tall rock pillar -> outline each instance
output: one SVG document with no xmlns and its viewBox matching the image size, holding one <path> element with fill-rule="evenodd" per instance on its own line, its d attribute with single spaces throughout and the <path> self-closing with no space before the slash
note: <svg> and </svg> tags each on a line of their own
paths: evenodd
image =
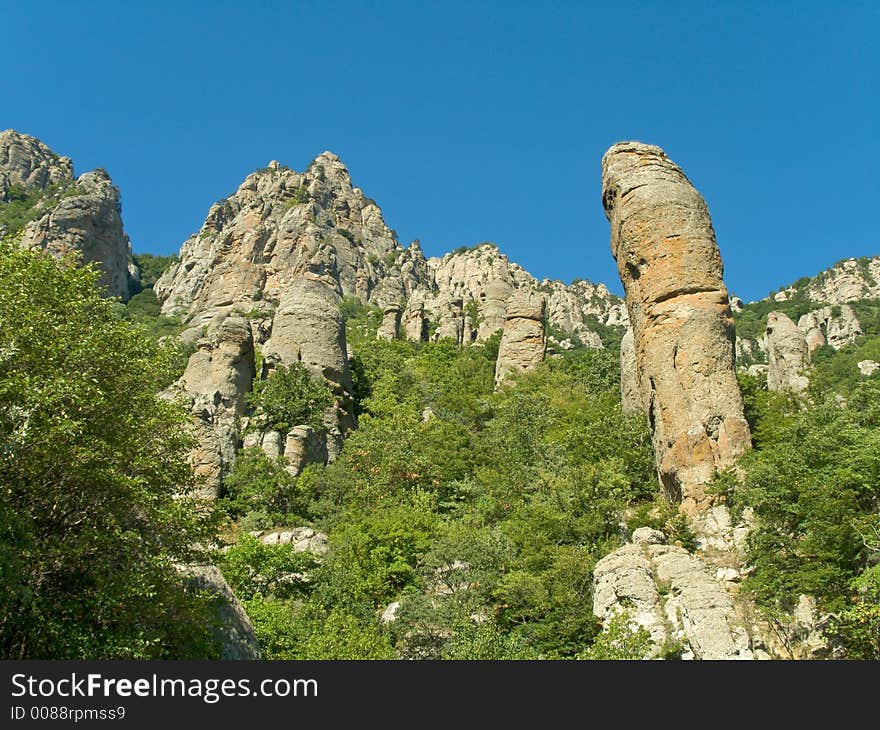
<svg viewBox="0 0 880 730">
<path fill-rule="evenodd" d="M 683 172 L 659 147 L 626 141 L 612 146 L 603 158 L 603 203 L 611 231 L 611 247 L 624 288 L 633 331 L 639 389 L 649 420 L 658 474 L 668 498 L 682 502 L 682 511 L 692 515 L 711 505 L 703 487 L 716 469 L 731 465 L 751 444 L 734 366 L 734 331 L 728 293 L 722 280 L 723 268 L 707 206 Z"/>
<path fill-rule="evenodd" d="M 525 372 L 533 370 L 544 360 L 546 348 L 546 338 L 544 321 L 546 310 L 546 300 L 543 295 L 523 288 L 512 295 L 507 304 L 506 317 L 496 362 L 495 384 L 497 388 L 515 372 Z"/>
</svg>

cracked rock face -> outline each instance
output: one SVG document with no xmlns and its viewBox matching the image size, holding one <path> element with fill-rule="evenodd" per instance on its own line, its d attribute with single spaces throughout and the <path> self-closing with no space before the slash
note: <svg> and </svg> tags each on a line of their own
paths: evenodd
<svg viewBox="0 0 880 730">
<path fill-rule="evenodd" d="M 332 282 L 314 275 L 304 275 L 291 283 L 285 292 L 274 318 L 271 336 L 264 346 L 266 361 L 289 365 L 300 361 L 316 378 L 324 379 L 336 397 L 336 403 L 327 410 L 323 420 L 327 435 L 326 451 L 329 459 L 333 459 L 340 452 L 343 436 L 355 426 L 352 385 L 347 352 L 344 321 L 339 306 L 341 300 L 332 287 Z M 315 449 L 305 449 L 310 454 Z"/>
<path fill-rule="evenodd" d="M 74 181 L 72 161 L 68 158 L 59 156 L 37 139 L 11 130 L 0 132 L 0 204 L 6 202 L 13 186 L 42 193 L 32 213 L 34 217 L 22 230 L 21 245 L 59 257 L 74 254 L 84 264 L 95 263 L 100 273 L 99 284 L 111 296 L 127 300 L 136 289 L 137 267 L 130 266 L 131 252 L 128 236 L 124 232 L 121 214 L 120 194 L 105 171 L 99 169 L 82 175 Z"/>
<path fill-rule="evenodd" d="M 805 373 L 809 365 L 809 348 L 804 334 L 787 315 L 781 312 L 772 312 L 768 314 L 765 334 L 768 357 L 767 386 L 769 390 L 780 392 L 787 391 L 798 393 L 802 392 L 809 386 L 809 380 Z"/>
<path fill-rule="evenodd" d="M 647 629 L 657 648 L 672 640 L 684 645 L 683 657 L 697 659 L 754 659 L 751 640 L 731 595 L 702 561 L 682 548 L 666 544 L 664 534 L 649 528 L 640 528 L 633 533 L 633 543 L 615 550 L 597 563 L 594 573 L 594 615 L 605 623 L 620 611 L 627 611 L 634 622 Z"/>
<path fill-rule="evenodd" d="M 253 340 L 248 322 L 242 317 L 233 315 L 212 321 L 204 338 L 198 341 L 198 350 L 190 357 L 184 374 L 168 395 L 179 393 L 195 418 L 198 444 L 190 456 L 194 472 L 203 479 L 202 495 L 209 499 L 216 496 L 222 479 L 232 466 L 239 440 L 237 421 L 245 412 L 245 394 L 250 391 L 255 372 Z"/>
<path fill-rule="evenodd" d="M 702 488 L 717 468 L 729 467 L 750 445 L 750 435 L 735 374 L 733 321 L 722 273 L 722 264 L 706 204 L 678 166 L 658 147 L 632 142 L 613 145 L 603 157 L 603 202 L 611 230 L 611 247 L 624 288 L 633 332 L 639 391 L 651 425 L 656 466 L 666 493 L 672 499 L 682 501 L 682 510 L 692 514 L 705 509 L 712 503 Z"/>
<path fill-rule="evenodd" d="M 544 359 L 546 348 L 544 317 L 546 309 L 546 300 L 543 295 L 526 290 L 520 290 L 508 302 L 504 327 L 500 343 L 496 364 L 495 386 L 501 385 L 513 372 L 525 372 L 535 369 Z"/>
</svg>

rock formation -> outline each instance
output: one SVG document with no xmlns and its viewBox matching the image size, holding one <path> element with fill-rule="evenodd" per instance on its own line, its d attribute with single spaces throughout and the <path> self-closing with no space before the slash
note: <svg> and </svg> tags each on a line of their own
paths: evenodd
<svg viewBox="0 0 880 730">
<path fill-rule="evenodd" d="M 861 376 L 865 377 L 869 377 L 880 369 L 880 363 L 873 360 L 863 360 L 856 363 Z"/>
<path fill-rule="evenodd" d="M 255 374 L 253 340 L 248 322 L 241 316 L 232 315 L 212 320 L 205 336 L 199 340 L 196 351 L 190 358 L 183 376 L 168 393 L 169 397 L 180 396 L 196 420 L 198 445 L 189 457 L 195 472 L 202 481 L 201 493 L 208 499 L 216 496 L 222 478 L 232 466 L 239 441 L 237 422 L 245 413 L 245 394 L 250 391 Z"/>
<path fill-rule="evenodd" d="M 810 356 L 818 346 L 827 344 L 835 349 L 839 349 L 844 346 L 853 342 L 864 334 L 861 325 L 852 308 L 846 304 L 822 307 L 803 315 L 799 318 L 797 326 L 804 333 Z"/>
<path fill-rule="evenodd" d="M 768 359 L 767 385 L 771 391 L 803 392 L 809 384 L 809 380 L 804 373 L 809 365 L 809 350 L 804 334 L 787 315 L 781 312 L 772 312 L 768 314 L 765 334 Z"/>
<path fill-rule="evenodd" d="M 723 573 L 713 577 L 705 563 L 681 547 L 667 544 L 663 533 L 649 528 L 639 528 L 633 534 L 633 542 L 618 549 L 601 559 L 594 569 L 593 613 L 604 623 L 621 611 L 627 611 L 631 620 L 648 631 L 657 649 L 676 641 L 683 647 L 683 659 L 756 659 L 746 622 L 740 616 L 733 598 L 723 584 Z"/>
<path fill-rule="evenodd" d="M 658 472 L 668 497 L 682 501 L 682 509 L 690 514 L 711 504 L 702 487 L 718 468 L 729 466 L 750 446 L 750 435 L 735 374 L 733 321 L 722 276 L 722 264 L 706 204 L 684 174 L 658 147 L 632 142 L 613 145 L 603 158 L 603 203 L 611 228 L 611 247 L 626 294 L 626 301 L 633 329 L 640 394 L 648 414 Z"/>
<path fill-rule="evenodd" d="M 428 323 L 425 315 L 424 302 L 422 298 L 414 298 L 409 301 L 402 315 L 402 321 L 401 326 L 403 335 L 406 340 L 413 342 L 420 342 L 427 341 L 428 335 Z"/>
<path fill-rule="evenodd" d="M 620 372 L 621 404 L 624 412 L 644 412 L 644 407 L 640 393 L 635 351 L 633 329 L 627 328 L 620 345 Z"/>
<path fill-rule="evenodd" d="M 131 291 L 131 275 L 128 268 L 131 255 L 129 240 L 123 229 L 119 192 L 105 172 L 100 170 L 81 175 L 56 207 L 25 227 L 21 241 L 22 245 L 43 250 L 55 256 L 78 254 L 82 263 L 95 263 L 101 273 L 99 283 L 110 295 L 128 299 Z"/>
<path fill-rule="evenodd" d="M 812 301 L 830 304 L 841 304 L 862 299 L 880 299 L 880 255 L 870 258 L 851 258 L 842 260 L 829 269 L 822 272 L 811 280 L 807 288 L 807 295 Z"/>
<path fill-rule="evenodd" d="M 70 158 L 58 156 L 44 144 L 35 138 L 10 129 L 0 132 L 0 201 L 6 202 L 11 187 L 16 186 L 44 190 L 52 186 L 66 186 L 73 182 L 73 165 Z"/>
<path fill-rule="evenodd" d="M 183 243 L 179 263 L 171 267 L 154 287 L 167 315 L 177 315 L 197 327 L 216 310 L 239 308 L 247 312 L 260 302 L 278 302 L 290 281 L 308 271 L 335 281 L 338 294 L 358 297 L 364 303 L 384 308 L 408 303 L 401 315 L 400 335 L 415 342 L 427 339 L 429 324 L 436 337 L 450 337 L 460 344 L 483 341 L 503 326 L 507 300 L 515 290 L 540 286 L 548 298 L 548 322 L 592 347 L 602 347 L 593 323 L 625 327 L 627 316 L 623 303 L 603 286 L 580 280 L 567 286 L 554 280 L 539 282 L 488 243 L 455 251 L 442 257 L 426 259 L 417 240 L 405 249 L 384 221 L 380 209 L 353 184 L 348 171 L 336 156 L 328 152 L 319 156 L 303 174 L 273 162 L 249 176 L 234 194 L 212 206 L 201 230 Z"/>
<path fill-rule="evenodd" d="M 546 344 L 544 321 L 546 306 L 546 299 L 542 294 L 521 289 L 508 301 L 505 321 L 497 358 L 495 378 L 496 387 L 502 384 L 512 373 L 534 370 L 544 359 Z"/>
<path fill-rule="evenodd" d="M 216 630 L 221 650 L 221 660 L 257 660 L 261 658 L 261 652 L 253 625 L 240 602 L 233 592 L 219 569 L 212 565 L 186 565 L 179 568 L 181 573 L 195 590 L 209 592 L 215 596 L 216 604 L 217 626 Z"/>
<path fill-rule="evenodd" d="M 391 341 L 397 338 L 400 326 L 401 312 L 401 307 L 397 304 L 392 304 L 385 307 L 382 321 L 379 326 L 377 332 L 377 338 Z"/>
<path fill-rule="evenodd" d="M 326 450 L 330 460 L 338 454 L 344 436 L 355 424 L 352 395 L 352 386 L 347 353 L 344 322 L 339 306 L 339 297 L 327 280 L 312 274 L 306 274 L 290 283 L 281 300 L 273 322 L 271 336 L 264 346 L 264 355 L 267 363 L 290 365 L 297 362 L 302 363 L 317 378 L 323 379 L 330 387 L 336 397 L 336 404 L 327 409 L 323 421 L 327 433 Z"/>
<path fill-rule="evenodd" d="M 72 164 L 69 158 L 59 157 L 40 141 L 12 130 L 0 131 L 0 207 L 16 190 L 38 194 L 28 216 L 31 220 L 22 228 L 21 245 L 41 250 L 58 257 L 73 254 L 83 263 L 95 263 L 100 273 L 99 283 L 109 295 L 127 300 L 136 289 L 136 269 L 131 262 L 130 244 L 122 225 L 120 195 L 105 171 L 99 170 L 84 174 L 74 181 Z"/>
</svg>

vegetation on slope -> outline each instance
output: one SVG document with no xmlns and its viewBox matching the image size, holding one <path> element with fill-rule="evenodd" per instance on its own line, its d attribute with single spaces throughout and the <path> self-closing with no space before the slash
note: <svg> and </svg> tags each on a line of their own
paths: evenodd
<svg viewBox="0 0 880 730">
<path fill-rule="evenodd" d="M 230 548 L 215 555 L 253 620 L 266 658 L 625 658 L 646 656 L 648 638 L 618 622 L 604 635 L 591 614 L 594 564 L 642 525 L 657 527 L 688 548 L 694 541 L 682 517 L 659 498 L 646 422 L 620 411 L 616 353 L 576 349 L 494 393 L 496 339 L 460 350 L 447 341 L 419 344 L 375 340 L 381 313 L 347 299 L 342 305 L 355 354 L 352 365 L 359 424 L 334 464 L 308 467 L 297 479 L 257 448 L 241 452 L 219 503 Z M 190 592 L 172 564 L 199 558 L 192 545 L 210 545 L 216 530 L 188 498 L 171 498 L 191 485 L 186 416 L 154 396 L 178 368 L 173 351 L 155 342 L 157 311 L 138 315 L 95 294 L 95 272 L 66 266 L 6 244 L 0 250 L 0 430 L 0 646 L 5 657 L 213 657 L 211 602 Z M 831 616 L 825 631 L 850 658 L 880 658 L 880 427 L 880 375 L 861 378 L 853 363 L 877 352 L 879 337 L 870 335 L 838 352 L 819 353 L 808 400 L 799 402 L 770 394 L 752 377 L 740 379 L 757 448 L 743 460 L 743 477 L 725 474 L 716 483 L 736 513 L 752 509 L 756 522 L 749 543 L 750 574 L 743 587 L 780 623 L 802 594 L 813 595 Z M 304 523 L 328 532 L 330 552 L 321 560 L 286 545 L 262 545 L 248 530 Z M 301 421 L 301 405 L 313 414 L 310 383 L 293 376 L 276 382 L 281 422 Z"/>
<path fill-rule="evenodd" d="M 207 599 L 191 594 L 173 564 L 203 558 L 193 546 L 208 541 L 214 529 L 187 495 L 193 479 L 185 457 L 191 444 L 186 413 L 156 396 L 173 366 L 172 354 L 118 316 L 117 304 L 97 295 L 97 273 L 91 268 L 79 268 L 21 248 L 8 239 L 0 244 L 0 569 L 0 656 L 7 658 L 147 658 L 216 656 L 211 630 L 213 612 Z"/>
</svg>

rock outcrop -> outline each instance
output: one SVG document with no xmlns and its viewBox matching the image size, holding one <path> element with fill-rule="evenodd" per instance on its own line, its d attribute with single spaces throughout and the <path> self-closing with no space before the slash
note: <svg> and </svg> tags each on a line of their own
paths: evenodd
<svg viewBox="0 0 880 730">
<path fill-rule="evenodd" d="M 880 363 L 873 360 L 863 360 L 856 363 L 861 376 L 865 377 L 869 377 L 880 369 Z"/>
<path fill-rule="evenodd" d="M 813 301 L 831 304 L 842 304 L 863 299 L 880 299 L 880 255 L 869 258 L 851 258 L 842 260 L 829 269 L 822 272 L 811 280 L 807 287 L 807 295 Z"/>
<path fill-rule="evenodd" d="M 703 488 L 716 469 L 731 465 L 750 445 L 750 435 L 735 374 L 733 322 L 726 289 L 722 279 L 722 264 L 706 204 L 681 170 L 658 147 L 632 142 L 613 145 L 603 158 L 603 203 L 611 228 L 611 247 L 624 288 L 633 331 L 640 393 L 649 418 L 658 473 L 668 497 L 682 501 L 682 509 L 690 514 L 706 508 L 711 502 Z"/>
<path fill-rule="evenodd" d="M 70 158 L 57 156 L 51 149 L 36 138 L 10 130 L 0 131 L 0 202 L 7 202 L 10 188 L 17 186 L 24 188 L 36 188 L 42 191 L 52 186 L 67 186 L 73 182 L 73 165 Z"/>
<path fill-rule="evenodd" d="M 391 341 L 397 338 L 399 331 L 401 315 L 401 308 L 396 303 L 385 307 L 382 321 L 379 326 L 377 332 L 377 337 L 387 341 Z"/>
<path fill-rule="evenodd" d="M 217 495 L 221 480 L 233 465 L 240 438 L 237 422 L 245 413 L 245 396 L 251 389 L 255 374 L 254 345 L 248 321 L 241 316 L 230 315 L 212 320 L 204 337 L 198 341 L 196 352 L 190 357 L 183 376 L 167 393 L 167 397 L 181 397 L 195 419 L 198 444 L 190 456 L 194 471 L 202 481 L 201 494 L 210 499 Z"/>
<path fill-rule="evenodd" d="M 57 257 L 75 254 L 83 264 L 94 263 L 100 272 L 99 283 L 109 295 L 127 300 L 137 288 L 137 270 L 131 262 L 130 242 L 122 227 L 120 194 L 105 171 L 99 170 L 84 174 L 74 181 L 72 164 L 69 158 L 59 157 L 38 139 L 9 130 L 0 132 L 0 207 L 17 190 L 36 195 L 21 237 L 21 245 L 40 250 Z"/>
<path fill-rule="evenodd" d="M 626 412 L 645 412 L 639 388 L 639 383 L 636 360 L 633 329 L 627 328 L 621 341 L 620 350 L 620 384 L 622 409 Z"/>
<path fill-rule="evenodd" d="M 497 356 L 495 378 L 496 388 L 516 372 L 525 372 L 535 369 L 544 359 L 546 347 L 544 320 L 546 309 L 546 300 L 543 294 L 526 290 L 520 290 L 508 301 L 505 322 Z"/>
<path fill-rule="evenodd" d="M 214 594 L 217 619 L 216 631 L 221 650 L 221 660 L 257 660 L 261 658 L 261 650 L 251 621 L 240 602 L 233 592 L 219 569 L 212 565 L 185 565 L 178 569 L 194 589 Z"/>
<path fill-rule="evenodd" d="M 317 157 L 302 174 L 274 162 L 247 177 L 234 194 L 212 206 L 200 231 L 182 244 L 179 262 L 171 266 L 154 286 L 164 314 L 179 316 L 186 325 L 180 339 L 193 344 L 228 318 L 247 315 L 253 345 L 262 350 L 260 379 L 268 376 L 276 365 L 300 362 L 330 386 L 338 403 L 323 418 L 325 437 L 303 424 L 286 434 L 264 429 L 243 410 L 243 397 L 252 385 L 243 381 L 235 408 L 207 406 L 205 394 L 187 380 L 182 387 L 200 418 L 200 448 L 194 462 L 213 490 L 231 465 L 236 444 L 259 447 L 271 458 L 283 457 L 291 474 L 299 474 L 306 464 L 335 459 L 346 433 L 355 425 L 341 298 L 348 296 L 384 310 L 378 336 L 385 339 L 400 337 L 417 342 L 447 337 L 461 347 L 484 340 L 505 326 L 511 302 L 520 294 L 541 291 L 550 323 L 591 347 L 603 346 L 593 328 L 597 324 L 624 327 L 629 319 L 622 301 L 603 287 L 580 280 L 567 287 L 559 282 L 539 282 L 489 244 L 458 250 L 443 257 L 426 259 L 417 240 L 404 249 L 385 222 L 377 205 L 353 184 L 347 168 L 329 151 Z M 531 368 L 544 357 L 543 316 L 529 311 L 510 319 L 499 380 L 510 370 Z M 247 433 L 243 436 L 230 429 L 226 411 L 239 415 Z M 203 343 L 194 357 L 193 373 L 205 368 L 205 349 L 214 347 Z"/>
<path fill-rule="evenodd" d="M 632 543 L 621 547 L 600 560 L 594 569 L 593 612 L 601 621 L 606 622 L 618 613 L 626 611 L 632 621 L 646 629 L 657 649 L 675 643 L 682 647 L 682 659 L 754 659 L 755 655 L 747 626 L 731 594 L 703 561 L 680 547 L 667 544 L 663 533 L 649 528 L 635 529 Z"/>
<path fill-rule="evenodd" d="M 809 349 L 804 334 L 787 315 L 781 312 L 772 312 L 768 314 L 765 335 L 768 358 L 767 385 L 770 390 L 779 392 L 784 391 L 799 393 L 805 390 L 809 384 L 809 379 L 805 374 L 809 365 Z"/>
<path fill-rule="evenodd" d="M 853 342 L 864 334 L 861 325 L 852 308 L 846 304 L 822 307 L 801 316 L 798 321 L 797 326 L 804 333 L 810 356 L 817 347 L 827 344 L 837 350 Z"/>
<path fill-rule="evenodd" d="M 627 317 L 622 301 L 603 286 L 580 280 L 569 285 L 547 280 L 540 282 L 504 256 L 493 243 L 459 249 L 442 257 L 426 259 L 417 240 L 404 249 L 387 226 L 377 205 L 353 185 L 348 171 L 335 154 L 323 153 L 301 174 L 274 162 L 249 176 L 234 194 L 212 206 L 201 230 L 182 245 L 179 263 L 171 267 L 154 287 L 166 314 L 179 316 L 198 326 L 216 310 L 238 308 L 249 312 L 258 302 L 277 302 L 290 282 L 308 271 L 333 280 L 340 295 L 359 297 L 362 302 L 383 308 L 397 307 L 402 310 L 398 334 L 413 342 L 427 339 L 429 327 L 436 337 L 448 337 L 463 345 L 483 341 L 503 327 L 507 301 L 516 289 L 540 287 L 548 297 L 548 322 L 591 347 L 602 347 L 594 325 L 625 326 Z M 390 321 L 383 329 L 383 338 L 390 329 Z"/>
<path fill-rule="evenodd" d="M 263 348 L 267 365 L 301 363 L 316 377 L 326 382 L 336 397 L 336 403 L 328 409 L 323 418 L 323 424 L 327 433 L 326 449 L 329 459 L 335 458 L 341 448 L 343 436 L 355 426 L 351 378 L 347 354 L 344 323 L 340 308 L 340 299 L 328 280 L 312 274 L 306 274 L 290 283 L 284 294 L 274 318 L 271 336 Z"/>
<path fill-rule="evenodd" d="M 105 289 L 108 295 L 128 299 L 132 289 L 132 279 L 129 267 L 131 252 L 129 240 L 123 229 L 119 191 L 103 170 L 82 174 L 53 209 L 25 227 L 21 241 L 22 245 L 42 250 L 55 256 L 76 254 L 84 264 L 95 263 L 100 272 L 99 285 Z"/>
</svg>

